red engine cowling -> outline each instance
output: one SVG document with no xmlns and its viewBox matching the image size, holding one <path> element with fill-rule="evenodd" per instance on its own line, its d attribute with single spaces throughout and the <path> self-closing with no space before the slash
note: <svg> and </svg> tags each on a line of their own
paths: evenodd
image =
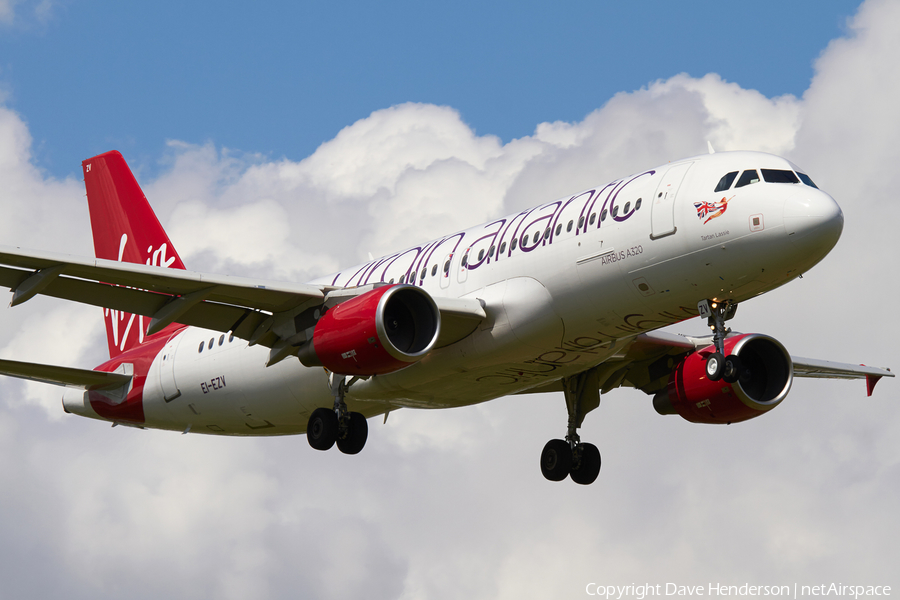
<svg viewBox="0 0 900 600">
<path fill-rule="evenodd" d="M 329 309 L 317 322 L 312 339 L 301 348 L 298 355 L 305 366 L 323 366 L 335 373 L 346 375 L 373 375 L 390 373 L 420 360 L 433 348 L 440 330 L 440 313 L 432 297 L 420 288 L 405 283 L 377 288 Z"/>
<path fill-rule="evenodd" d="M 741 334 L 726 339 L 725 344 L 726 355 L 735 354 L 739 356 L 743 371 L 740 380 L 733 384 L 708 379 L 705 372 L 705 362 L 708 355 L 716 351 L 713 345 L 689 355 L 676 365 L 669 378 L 667 388 L 656 394 L 653 401 L 654 408 L 661 414 L 678 414 L 687 420 L 695 423 L 726 424 L 743 421 L 759 416 L 778 405 L 787 395 L 791 387 L 793 378 L 793 365 L 789 354 L 777 340 L 763 334 Z"/>
</svg>

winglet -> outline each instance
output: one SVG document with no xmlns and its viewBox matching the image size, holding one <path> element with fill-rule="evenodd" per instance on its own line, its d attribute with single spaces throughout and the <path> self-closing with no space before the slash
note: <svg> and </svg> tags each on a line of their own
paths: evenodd
<svg viewBox="0 0 900 600">
<path fill-rule="evenodd" d="M 879 375 L 866 375 L 867 392 L 867 396 L 871 396 L 875 387 L 876 383 L 883 377 Z"/>
</svg>

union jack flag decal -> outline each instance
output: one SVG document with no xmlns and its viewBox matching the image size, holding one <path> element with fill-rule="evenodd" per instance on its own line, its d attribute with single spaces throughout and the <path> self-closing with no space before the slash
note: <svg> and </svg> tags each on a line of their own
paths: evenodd
<svg viewBox="0 0 900 600">
<path fill-rule="evenodd" d="M 723 197 L 720 202 L 695 202 L 694 205 L 697 211 L 697 215 L 699 219 L 704 220 L 704 224 L 717 217 L 721 216 L 727 209 L 728 202 L 734 197 L 730 198 Z"/>
</svg>

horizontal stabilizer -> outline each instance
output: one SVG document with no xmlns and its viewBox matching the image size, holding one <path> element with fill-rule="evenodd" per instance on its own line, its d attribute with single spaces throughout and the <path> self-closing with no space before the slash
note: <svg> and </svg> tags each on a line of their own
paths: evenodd
<svg viewBox="0 0 900 600">
<path fill-rule="evenodd" d="M 0 375 L 6 375 L 40 382 L 63 386 L 79 387 L 92 390 L 117 388 L 126 385 L 131 379 L 131 375 L 57 366 L 8 360 L 0 360 Z"/>
</svg>

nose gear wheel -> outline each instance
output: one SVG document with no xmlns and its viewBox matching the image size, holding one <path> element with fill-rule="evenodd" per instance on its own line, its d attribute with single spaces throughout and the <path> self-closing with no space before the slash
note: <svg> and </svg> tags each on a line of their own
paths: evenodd
<svg viewBox="0 0 900 600">
<path fill-rule="evenodd" d="M 708 379 L 715 381 L 723 380 L 727 383 L 735 383 L 740 379 L 742 368 L 740 358 L 736 355 L 725 356 L 724 342 L 731 329 L 725 327 L 725 321 L 729 320 L 735 316 L 738 305 L 729 300 L 719 301 L 705 299 L 698 303 L 698 310 L 701 317 L 707 318 L 707 323 L 713 333 L 713 343 L 716 350 L 706 358 L 706 374 Z"/>
</svg>

